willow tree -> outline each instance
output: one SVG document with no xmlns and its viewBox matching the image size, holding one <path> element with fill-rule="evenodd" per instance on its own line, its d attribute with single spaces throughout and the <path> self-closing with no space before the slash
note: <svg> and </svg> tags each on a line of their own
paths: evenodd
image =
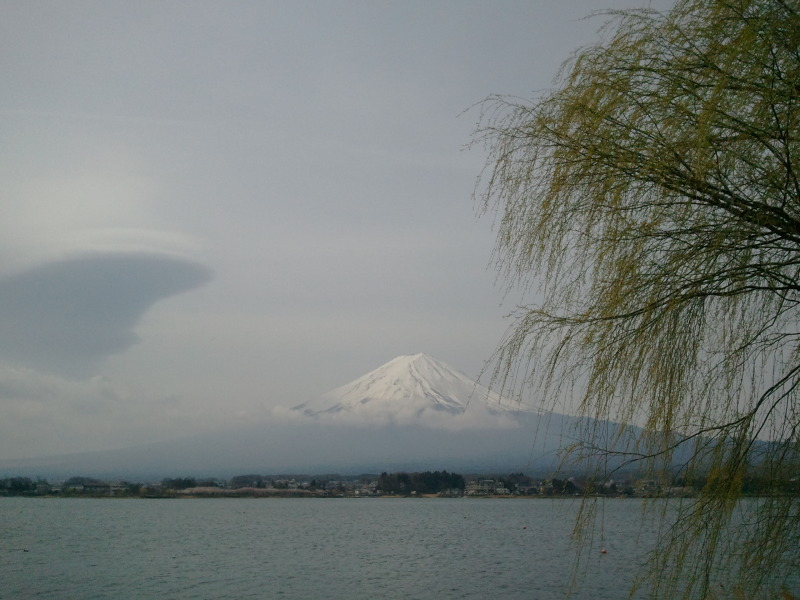
<svg viewBox="0 0 800 600">
<path fill-rule="evenodd" d="M 706 483 L 697 499 L 683 503 L 663 538 L 650 585 L 660 597 L 706 597 L 723 584 L 748 598 L 766 594 L 781 576 L 797 571 L 800 554 L 800 514 L 797 501 L 783 491 L 800 473 L 800 401 L 800 180 L 800 4 L 795 0 L 680 0 L 667 14 L 649 10 L 613 12 L 599 43 L 579 50 L 563 67 L 553 89 L 529 102 L 493 96 L 485 101 L 475 141 L 486 143 L 489 158 L 476 190 L 484 210 L 496 213 L 495 261 L 504 279 L 536 302 L 520 307 L 496 355 L 495 385 L 508 394 L 534 391 L 554 404 L 577 395 L 582 415 L 644 427 L 635 447 L 626 447 L 625 458 L 674 479 L 678 452 L 685 458 L 676 475 L 702 474 Z M 738 502 L 748 477 L 757 475 L 769 483 L 770 496 L 752 504 Z M 600 439 L 587 429 L 581 449 L 602 458 L 622 446 L 614 440 Z"/>
</svg>

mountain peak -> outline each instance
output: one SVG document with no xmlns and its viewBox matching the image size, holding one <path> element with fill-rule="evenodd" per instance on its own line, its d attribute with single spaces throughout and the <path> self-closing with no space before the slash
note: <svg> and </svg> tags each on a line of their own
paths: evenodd
<svg viewBox="0 0 800 600">
<path fill-rule="evenodd" d="M 301 404 L 293 409 L 309 417 L 326 418 L 375 424 L 388 423 L 402 424 L 419 423 L 436 427 L 448 427 L 454 425 L 457 418 L 459 424 L 464 425 L 468 409 L 471 417 L 486 416 L 496 419 L 498 413 L 506 413 L 501 398 L 454 368 L 425 353 L 399 356 L 368 373 L 323 395 L 318 402 Z"/>
</svg>

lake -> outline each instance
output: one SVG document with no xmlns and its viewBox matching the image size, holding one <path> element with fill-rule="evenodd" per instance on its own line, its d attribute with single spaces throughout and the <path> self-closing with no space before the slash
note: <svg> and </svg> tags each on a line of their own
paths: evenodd
<svg viewBox="0 0 800 600">
<path fill-rule="evenodd" d="M 0 498 L 0 598 L 218 598 L 367 599 L 564 598 L 571 578 L 574 550 L 569 538 L 580 501 L 564 499 L 130 499 L 64 499 Z M 597 541 L 585 549 L 584 582 L 573 598 L 624 599 L 636 571 L 644 565 L 645 553 L 655 541 L 654 524 L 641 525 L 641 499 L 606 500 Z"/>
</svg>

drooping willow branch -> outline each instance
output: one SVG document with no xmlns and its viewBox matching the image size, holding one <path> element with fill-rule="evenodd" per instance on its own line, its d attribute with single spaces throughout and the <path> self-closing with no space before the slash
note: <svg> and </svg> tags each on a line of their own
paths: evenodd
<svg viewBox="0 0 800 600">
<path fill-rule="evenodd" d="M 515 398 L 532 393 L 555 406 L 570 404 L 587 417 L 584 444 L 575 446 L 605 470 L 609 452 L 654 469 L 659 464 L 665 481 L 676 472 L 703 474 L 707 481 L 696 509 L 710 527 L 723 526 L 724 518 L 709 518 L 703 507 L 729 507 L 749 472 L 779 479 L 800 470 L 800 179 L 800 4 L 786 0 L 679 0 L 670 12 L 624 11 L 613 13 L 606 41 L 580 50 L 563 68 L 555 88 L 530 102 L 493 95 L 483 103 L 475 142 L 488 148 L 488 161 L 475 189 L 483 211 L 494 213 L 497 239 L 493 257 L 500 276 L 534 300 L 515 311 L 515 319 L 495 356 L 494 385 Z M 716 559 L 718 535 L 697 521 L 676 547 L 710 569 Z M 711 584 L 707 573 L 683 589 L 687 596 L 706 594 Z M 609 431 L 591 424 L 606 420 L 620 423 L 608 445 L 597 441 Z M 634 448 L 620 446 L 626 434 L 641 430 Z M 740 587 L 747 588 L 747 563 L 735 569 Z M 668 597 L 679 589 L 659 583 L 656 588 Z M 775 556 L 776 543 L 767 543 L 761 556 Z M 669 563 L 677 574 L 687 565 L 679 560 Z M 787 527 L 800 520 L 789 510 Z"/>
</svg>

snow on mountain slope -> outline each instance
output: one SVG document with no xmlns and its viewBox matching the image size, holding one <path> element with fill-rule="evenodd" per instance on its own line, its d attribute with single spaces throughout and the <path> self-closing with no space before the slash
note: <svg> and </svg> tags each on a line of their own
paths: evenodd
<svg viewBox="0 0 800 600">
<path fill-rule="evenodd" d="M 348 423 L 381 424 L 421 424 L 436 428 L 456 429 L 468 427 L 514 427 L 516 415 L 521 411 L 519 406 L 478 384 L 462 373 L 425 353 L 398 357 L 349 383 L 326 393 L 317 402 L 305 403 L 293 408 L 295 412 L 314 418 Z"/>
</svg>

